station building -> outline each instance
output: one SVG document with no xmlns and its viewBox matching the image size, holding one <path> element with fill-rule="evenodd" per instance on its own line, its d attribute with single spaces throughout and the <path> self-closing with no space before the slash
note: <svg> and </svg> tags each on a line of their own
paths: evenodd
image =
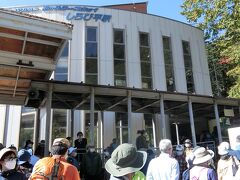
<svg viewBox="0 0 240 180">
<path fill-rule="evenodd" d="M 138 108 L 132 109 L 131 119 L 127 108 L 114 108 L 129 100 L 127 98 L 111 100 L 112 106 L 104 107 L 102 111 L 94 110 L 94 145 L 99 148 L 105 148 L 110 144 L 113 138 L 117 138 L 119 143 L 130 142 L 135 143 L 138 130 L 145 129 L 151 146 L 157 147 L 160 138 L 170 138 L 175 143 L 181 143 L 181 139 L 188 138 L 192 139 L 195 144 L 201 141 L 202 132 L 215 132 L 220 140 L 227 137 L 227 128 L 239 126 L 239 100 L 213 97 L 210 78 L 203 31 L 188 24 L 164 17 L 153 15 L 147 13 L 147 3 L 126 4 L 100 7 L 76 5 L 63 5 L 29 6 L 13 8 L 10 10 L 57 21 L 73 24 L 72 37 L 65 45 L 51 78 L 58 81 L 73 83 L 81 83 L 89 85 L 99 85 L 121 88 L 142 90 L 143 94 L 147 92 L 160 92 L 159 100 L 140 102 L 131 101 Z M 34 139 L 38 141 L 47 138 L 45 132 L 46 114 L 38 109 L 32 109 L 20 106 L 1 105 L 1 122 L 5 122 L 4 133 L 0 134 L 0 138 L 7 146 L 14 144 L 21 147 L 26 139 Z M 55 108 L 51 110 L 50 143 L 56 137 L 63 137 L 72 136 L 75 140 L 77 132 L 82 131 L 88 139 L 90 132 L 90 110 L 82 110 L 85 101 L 91 97 L 87 96 L 71 110 L 67 108 Z M 9 134 L 13 123 L 15 129 L 21 129 Z M 96 104 L 101 104 L 101 99 L 95 99 Z M 153 108 L 156 104 L 160 107 L 158 111 Z M 37 121 L 40 128 L 35 129 Z M 32 136 L 38 134 L 36 138 Z"/>
</svg>

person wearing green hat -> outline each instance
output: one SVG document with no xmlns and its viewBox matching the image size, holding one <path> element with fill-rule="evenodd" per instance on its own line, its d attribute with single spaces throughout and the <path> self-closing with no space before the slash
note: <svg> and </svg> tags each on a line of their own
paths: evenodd
<svg viewBox="0 0 240 180">
<path fill-rule="evenodd" d="M 146 179 L 144 175 L 140 170 L 144 165 L 146 161 L 147 157 L 147 153 L 143 151 L 137 151 L 134 145 L 126 143 L 119 145 L 113 152 L 110 159 L 106 162 L 105 167 L 106 171 L 111 174 L 111 176 L 109 180 L 144 180 Z"/>
</svg>

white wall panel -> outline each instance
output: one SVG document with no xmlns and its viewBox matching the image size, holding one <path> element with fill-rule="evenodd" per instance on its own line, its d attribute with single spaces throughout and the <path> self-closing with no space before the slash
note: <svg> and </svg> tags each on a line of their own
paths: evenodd
<svg viewBox="0 0 240 180">
<path fill-rule="evenodd" d="M 115 113 L 113 112 L 104 112 L 103 114 L 104 118 L 103 116 L 104 121 L 103 122 L 104 126 L 103 124 L 104 130 L 104 147 L 105 147 L 109 146 L 112 141 L 113 138 L 116 138 L 116 130 L 115 121 L 116 123 L 115 118 Z"/>
<path fill-rule="evenodd" d="M 83 21 L 73 21 L 74 28 L 73 29 L 72 35 L 73 37 L 71 41 L 70 50 L 71 55 L 70 56 L 70 61 L 69 65 L 70 65 L 69 81 L 74 82 L 80 82 L 85 80 L 85 37 L 85 25 Z"/>
<path fill-rule="evenodd" d="M 0 115 L 1 113 L 0 120 L 0 143 L 4 143 L 4 131 L 5 127 L 6 113 L 6 105 L 0 105 Z"/>
<path fill-rule="evenodd" d="M 141 73 L 139 47 L 139 31 L 137 25 L 137 15 L 139 15 L 135 13 L 131 13 L 130 20 L 131 23 L 128 24 L 126 34 L 127 32 L 126 48 L 127 46 L 126 56 L 127 68 L 127 72 L 128 86 L 131 87 L 141 88 L 142 87 L 141 82 Z"/>
<path fill-rule="evenodd" d="M 181 92 L 185 93 L 187 92 L 186 81 L 185 73 L 184 62 L 182 48 L 182 40 L 176 35 L 178 34 L 172 34 L 171 39 L 172 37 L 172 48 L 173 56 L 174 68 L 175 80 L 176 90 L 177 92 Z"/>
<path fill-rule="evenodd" d="M 12 144 L 14 144 L 17 148 L 19 144 L 19 136 L 20 128 L 21 110 L 21 106 L 9 106 L 8 113 L 8 118 L 5 120 L 9 122 L 7 122 L 5 128 L 7 128 L 6 134 L 4 136 L 6 143 L 6 147 L 8 147 Z"/>
<path fill-rule="evenodd" d="M 165 76 L 164 57 L 163 53 L 162 36 L 161 32 L 159 29 L 159 25 L 158 20 L 155 16 L 149 23 L 149 27 L 151 27 L 150 32 L 150 38 L 151 54 L 152 68 L 153 86 L 154 89 L 158 89 L 164 91 L 166 90 L 166 80 Z"/>
</svg>

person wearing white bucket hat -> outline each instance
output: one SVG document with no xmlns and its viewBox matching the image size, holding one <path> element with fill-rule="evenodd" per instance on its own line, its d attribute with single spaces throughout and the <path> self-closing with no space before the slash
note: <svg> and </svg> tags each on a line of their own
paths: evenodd
<svg viewBox="0 0 240 180">
<path fill-rule="evenodd" d="M 240 177 L 236 175 L 239 168 L 239 162 L 236 157 L 229 155 L 230 147 L 229 143 L 227 142 L 222 142 L 218 147 L 218 153 L 220 156 L 220 160 L 219 158 L 217 169 L 218 179 L 221 180 L 228 180 L 237 179 L 237 176 L 239 180 L 240 178 Z"/>
<path fill-rule="evenodd" d="M 205 180 L 218 180 L 216 172 L 208 166 L 209 162 L 211 161 L 214 156 L 214 152 L 211 150 L 207 150 L 203 147 L 199 147 L 194 151 L 194 155 L 193 166 L 190 171 L 190 179 Z"/>
</svg>

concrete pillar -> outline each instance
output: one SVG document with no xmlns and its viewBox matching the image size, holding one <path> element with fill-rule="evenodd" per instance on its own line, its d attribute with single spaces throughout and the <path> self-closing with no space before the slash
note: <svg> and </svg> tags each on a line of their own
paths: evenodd
<svg viewBox="0 0 240 180">
<path fill-rule="evenodd" d="M 190 98 L 189 97 L 188 102 L 189 114 L 190 120 L 191 130 L 192 136 L 193 146 L 196 146 L 196 136 L 195 129 L 194 120 L 192 106 L 192 102 Z"/>
<path fill-rule="evenodd" d="M 131 119 L 133 118 L 131 118 L 132 112 L 132 108 L 131 95 L 131 91 L 128 91 L 127 97 L 128 95 L 128 102 L 127 100 L 128 104 L 128 143 L 132 143 L 132 123 Z"/>
<path fill-rule="evenodd" d="M 46 109 L 46 116 L 45 133 L 45 143 L 44 156 L 45 154 L 47 156 L 49 152 L 50 134 L 51 132 L 50 133 L 51 128 L 50 128 L 52 116 L 51 110 L 52 102 L 52 93 L 53 85 L 51 84 L 49 84 L 48 95 L 47 93 Z"/>
<path fill-rule="evenodd" d="M 35 149 L 36 149 L 39 142 L 39 137 L 40 131 L 39 133 L 40 127 L 40 117 L 39 119 L 40 113 L 40 109 L 36 109 L 35 113 L 34 124 L 34 134 L 33 138 L 34 146 L 33 144 L 34 148 Z"/>
<path fill-rule="evenodd" d="M 73 137 L 73 133 L 72 128 L 73 128 L 72 124 L 74 115 L 73 116 L 74 111 L 73 113 L 74 110 L 67 110 L 67 115 L 66 119 L 67 117 L 66 122 L 66 136 L 69 137 Z"/>
<path fill-rule="evenodd" d="M 164 98 L 162 94 L 160 97 L 160 106 L 161 120 L 162 123 L 160 124 L 163 126 L 161 126 L 163 137 L 163 138 L 167 138 L 166 127 L 165 113 L 164 108 Z"/>
<path fill-rule="evenodd" d="M 218 134 L 219 145 L 222 141 L 222 137 L 221 132 L 220 121 L 219 117 L 218 106 L 216 102 L 214 102 L 214 109 L 216 121 L 217 128 Z"/>
</svg>

